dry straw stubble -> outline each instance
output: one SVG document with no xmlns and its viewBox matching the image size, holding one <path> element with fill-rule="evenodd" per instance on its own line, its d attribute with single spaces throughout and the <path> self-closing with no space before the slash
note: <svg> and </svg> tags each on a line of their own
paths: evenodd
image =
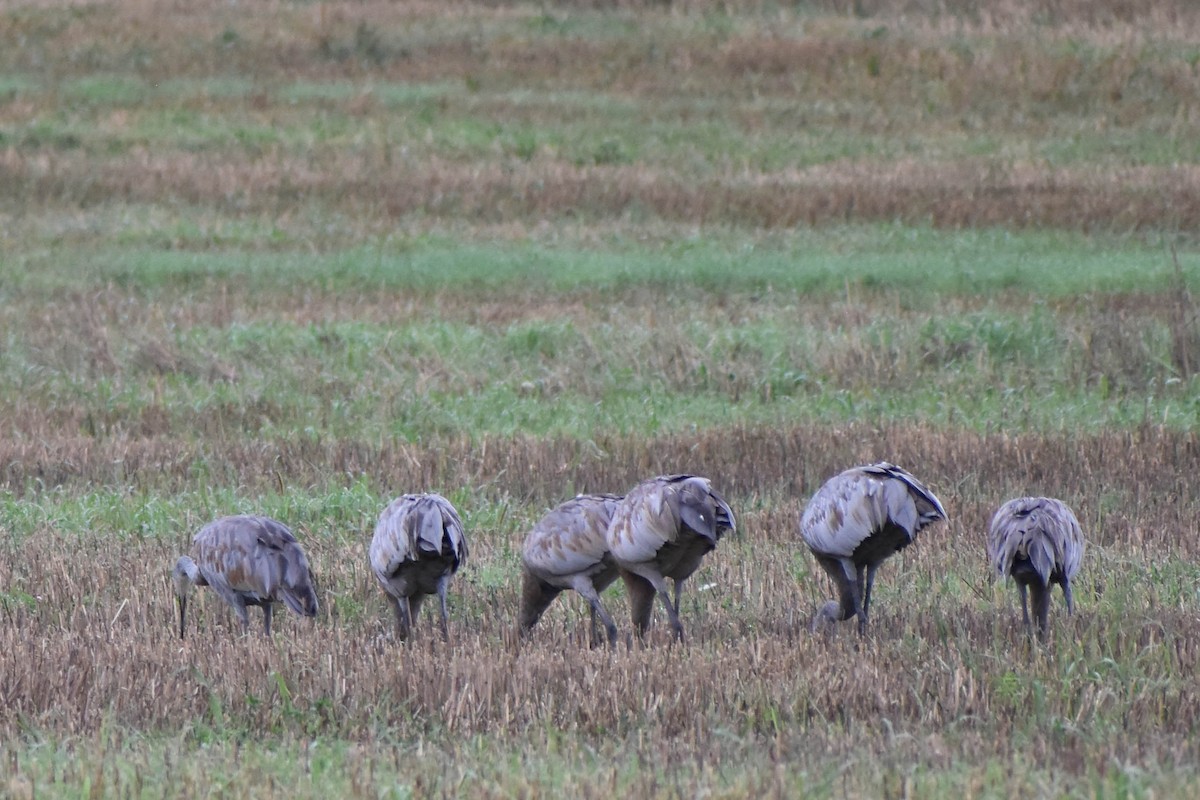
<svg viewBox="0 0 1200 800">
<path fill-rule="evenodd" d="M 592 735 L 694 737 L 698 744 L 722 728 L 782 736 L 780 747 L 799 747 L 799 738 L 875 725 L 882 715 L 912 733 L 929 733 L 966 718 L 1007 737 L 1026 724 L 1009 675 L 1014 669 L 1055 685 L 1046 713 L 1093 722 L 1125 714 L 1165 733 L 1186 731 L 1200 700 L 1186 676 L 1194 673 L 1198 653 L 1189 636 L 1194 600 L 1178 585 L 1145 591 L 1137 574 L 1152 570 L 1164 551 L 1174 560 L 1195 557 L 1189 538 L 1174 535 L 1196 512 L 1174 476 L 1193 472 L 1199 449 L 1188 435 L 1155 430 L 1069 439 L 992 437 L 900 427 L 883 431 L 853 427 L 837 432 L 801 428 L 786 434 L 736 429 L 691 442 L 663 440 L 658 449 L 715 477 L 741 512 L 742 528 L 701 571 L 682 613 L 695 639 L 689 647 L 670 647 L 660 618 L 649 646 L 589 651 L 582 604 L 559 603 L 523 648 L 514 636 L 518 575 L 511 541 L 524 534 L 519 523 L 475 531 L 477 569 L 502 576 L 497 584 L 464 575 L 452 594 L 451 645 L 427 635 L 405 647 L 390 639 L 383 601 L 353 562 L 362 542 L 326 543 L 305 534 L 324 597 L 347 597 L 366 613 L 328 616 L 312 622 L 280 616 L 276 638 L 241 637 L 234 619 L 216 597 L 201 597 L 195 635 L 182 644 L 175 637 L 173 599 L 165 577 L 174 553 L 166 538 L 133 540 L 101 530 L 80 538 L 47 528 L 10 544 L 0 578 L 6 589 L 0 668 L 2 723 L 11 733 L 25 726 L 62 735 L 90 733 L 108 721 L 142 730 L 176 730 L 180 726 L 363 738 L 383 725 L 403 736 L 515 734 L 544 726 Z M 893 461 L 917 465 L 946 500 L 953 523 L 892 564 L 881 592 L 878 634 L 864 647 L 848 636 L 810 637 L 806 622 L 826 587 L 798 549 L 794 526 L 803 495 L 829 470 L 886 448 Z M 1073 500 L 1089 533 L 1092 549 L 1081 576 L 1078 618 L 1060 624 L 1056 644 L 1064 654 L 1040 653 L 1023 639 L 1011 592 L 983 581 L 982 530 L 997 499 L 1032 485 Z M 549 443 L 489 447 L 499 461 L 446 467 L 534 476 L 540 464 L 558 460 Z M 1097 673 L 1072 680 L 1070 658 L 1133 663 L 1154 653 L 1143 684 Z M 620 484 L 631 476 L 618 442 L 611 457 L 573 476 L 580 483 Z M 530 497 L 549 497 L 550 487 L 527 482 L 512 487 Z M 609 600 L 623 632 L 629 631 L 624 601 Z M 1130 746 L 1157 753 L 1157 734 L 1146 734 Z M 802 473 L 790 455 L 805 453 Z"/>
</svg>

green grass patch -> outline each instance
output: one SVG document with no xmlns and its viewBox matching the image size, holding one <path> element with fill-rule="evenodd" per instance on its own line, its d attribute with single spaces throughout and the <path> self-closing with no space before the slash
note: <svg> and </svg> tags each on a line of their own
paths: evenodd
<svg viewBox="0 0 1200 800">
<path fill-rule="evenodd" d="M 0 267 L 7 280 L 31 290 L 110 282 L 129 288 L 170 291 L 197 285 L 227 283 L 248 291 L 277 291 L 300 285 L 331 291 L 360 290 L 477 292 L 524 285 L 534 292 L 579 289 L 625 290 L 640 287 L 743 294 L 778 291 L 835 296 L 846 292 L 889 293 L 912 303 L 914 298 L 1011 292 L 1049 301 L 1088 293 L 1161 292 L 1171 288 L 1176 272 L 1169 252 L 1161 243 L 1131 238 L 1090 237 L 1062 232 L 983 230 L 948 232 L 902 226 L 868 226 L 842 229 L 801 230 L 767 240 L 734 235 L 679 239 L 649 246 L 621 237 L 598 247 L 559 247 L 531 242 L 479 244 L 462 243 L 437 234 L 381 240 L 374 246 L 327 254 L 238 252 L 204 248 L 175 251 L 137 247 L 110 248 L 86 254 L 57 253 L 34 264 L 10 261 Z M 1178 255 L 1186 277 L 1200 272 L 1200 260 L 1186 250 Z M 186 225 L 168 233 L 212 245 L 211 236 L 189 234 Z"/>
</svg>

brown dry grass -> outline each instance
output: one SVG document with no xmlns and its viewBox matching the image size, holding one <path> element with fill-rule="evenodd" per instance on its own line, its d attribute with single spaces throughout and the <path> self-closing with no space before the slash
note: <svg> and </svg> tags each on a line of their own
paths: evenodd
<svg viewBox="0 0 1200 800">
<path fill-rule="evenodd" d="M 124 0 L 66 12 L 59 4 L 22 3 L 0 21 L 0 51 L 10 70 L 49 77 L 0 106 L 0 185 L 7 213 L 128 203 L 217 210 L 230 217 L 288 217 L 299 209 L 333 207 L 364 223 L 422 218 L 489 224 L 548 220 L 642 218 L 681 223 L 769 228 L 894 219 L 945 226 L 1053 226 L 1086 230 L 1195 229 L 1200 223 L 1196 170 L 1142 154 L 1187 141 L 1196 128 L 1200 75 L 1188 48 L 1200 33 L 1200 17 L 1187 2 L 1156 4 L 1151 13 L 1131 14 L 1129 3 L 834 3 L 810 16 L 700 2 L 664 9 L 635 5 L 578 18 L 521 5 L 373 3 L 270 4 L 249 15 L 218 2 L 163 7 Z M 172 80 L 250 80 L 255 88 L 228 96 L 198 88 L 139 101 L 71 98 L 72 80 L 113 75 L 146 87 Z M 371 88 L 430 83 L 446 91 L 425 105 L 394 107 Z M 280 90 L 298 82 L 358 87 L 341 98 L 290 103 Z M 630 105 L 631 119 L 607 124 L 603 106 L 575 106 L 559 97 L 564 92 Z M 350 138 L 321 141 L 306 133 L 331 116 L 353 120 Z M 497 126 L 493 141 L 462 149 L 457 123 Z M 207 139 L 189 141 L 187 125 L 170 140 L 171 112 L 208 122 Z M 240 129 L 297 132 L 261 144 L 240 138 Z M 1076 139 L 1103 154 L 1056 157 L 1046 153 L 1072 153 Z M 863 144 L 842 156 L 828 145 L 843 138 Z M 644 130 L 664 130 L 680 144 L 666 148 Z M 720 7 L 732 12 L 722 27 L 703 15 Z M 592 166 L 593 153 L 614 152 L 615 162 Z M 610 141 L 588 145 L 586 139 L 611 128 Z M 526 130 L 525 151 L 505 139 Z M 976 139 L 988 154 L 970 155 Z"/>
<path fill-rule="evenodd" d="M 227 214 L 272 215 L 298 204 L 336 204 L 348 214 L 387 219 L 422 217 L 472 221 L 481 225 L 582 214 L 599 218 L 621 217 L 633 208 L 667 222 L 772 229 L 880 220 L 948 227 L 1055 227 L 1091 231 L 1186 230 L 1200 228 L 1200 170 L 1192 166 L 1064 169 L 1025 164 L 998 166 L 988 161 L 956 163 L 836 164 L 783 173 L 738 173 L 704 180 L 646 167 L 593 167 L 562 164 L 457 164 L 430 159 L 420 164 L 381 167 L 371 155 L 345 163 L 323 159 L 319 170 L 308 158 L 243 159 L 237 156 L 137 155 L 109 165 L 97 165 L 92 154 L 49 154 L 28 160 L 11 151 L 0 160 L 0 183 L 14 187 L 20 199 L 34 207 L 65 204 L 85 209 L 112 203 L 147 204 L 166 195 L 188 205 L 217 209 Z"/>
<path fill-rule="evenodd" d="M 757 763 L 757 794 L 784 797 L 796 791 L 796 769 L 819 775 L 826 764 L 878 753 L 871 767 L 857 769 L 836 794 L 872 794 L 921 770 L 954 772 L 967 763 L 1054 763 L 1061 789 L 1117 763 L 1185 765 L 1200 757 L 1192 732 L 1200 709 L 1195 597 L 1159 569 L 1200 559 L 1200 545 L 1188 534 L 1199 509 L 1187 484 L 1200 456 L 1195 435 L 1149 429 L 1091 437 L 997 437 L 902 426 L 885 429 L 854 425 L 843 429 L 723 430 L 692 437 L 602 442 L 606 454 L 581 462 L 577 443 L 524 440 L 453 443 L 426 450 L 355 453 L 335 448 L 222 454 L 236 476 L 280 468 L 300 481 L 307 463 L 326 474 L 368 468 L 398 485 L 474 486 L 475 503 L 517 497 L 507 517 L 471 528 L 472 561 L 453 584 L 451 644 L 427 634 L 404 646 L 391 639 L 389 616 L 366 566 L 363 521 L 325 519 L 321 529 L 298 529 L 318 576 L 324 612 L 313 622 L 282 618 L 274 639 L 239 636 L 232 614 L 214 597 L 202 591 L 191 638 L 177 640 L 167 572 L 190 531 L 144 539 L 102 529 L 75 539 L 48 527 L 4 546 L 0 577 L 7 598 L 0 610 L 0 728 L 7 738 L 29 730 L 117 749 L 132 731 L 251 742 L 266 737 L 356 740 L 365 748 L 343 768 L 358 773 L 381 757 L 419 768 L 418 796 L 454 792 L 471 742 L 500 741 L 552 754 L 560 737 L 642 765 L 636 787 L 650 793 L 664 771 L 675 788 L 715 780 L 702 765 Z M 614 652 L 586 648 L 586 614 L 577 599 L 560 600 L 524 646 L 514 636 L 518 542 L 543 506 L 560 498 L 566 485 L 618 490 L 645 475 L 681 467 L 712 475 L 738 510 L 741 530 L 712 554 L 685 593 L 686 646 L 670 646 L 660 619 L 646 646 L 623 644 Z M 872 637 L 861 643 L 846 630 L 831 637 L 808 634 L 807 619 L 828 588 L 797 543 L 794 526 L 803 498 L 827 475 L 845 465 L 883 456 L 909 465 L 940 493 L 952 517 L 881 572 Z M 1030 489 L 1064 497 L 1081 513 L 1090 547 L 1077 592 L 1079 614 L 1069 621 L 1056 605 L 1053 645 L 1043 650 L 1023 636 L 1012 588 L 988 585 L 982 555 L 982 526 L 998 501 Z M 502 767 L 485 797 L 530 787 Z M 626 632 L 624 601 L 616 590 L 605 597 Z M 597 774 L 626 782 L 629 773 L 614 766 Z M 605 788 L 572 786 L 582 796 L 607 796 Z"/>
<path fill-rule="evenodd" d="M 1194 510 L 1184 480 L 1200 466 L 1200 447 L 1194 433 L 1146 427 L 1135 431 L 1114 431 L 1090 436 L 994 435 L 915 428 L 809 426 L 786 430 L 743 428 L 658 438 L 651 447 L 641 440 L 614 436 L 586 442 L 569 439 L 478 437 L 437 442 L 436 446 L 396 443 L 384 445 L 343 441 L 207 441 L 197 446 L 165 438 L 96 440 L 89 437 L 59 437 L 54 444 L 3 442 L 0 461 L 8 465 L 6 486 L 16 494 L 35 486 L 81 489 L 112 485 L 135 491 L 181 491 L 191 485 L 193 461 L 203 457 L 215 472 L 249 493 L 269 491 L 284 474 L 291 485 L 321 487 L 333 476 L 369 476 L 386 494 L 390 487 L 472 487 L 490 502 L 509 498 L 538 507 L 555 504 L 571 486 L 592 491 L 617 491 L 650 475 L 686 470 L 709 475 L 734 496 L 790 503 L 781 513 L 790 514 L 821 480 L 847 465 L 885 458 L 901 464 L 923 464 L 921 475 L 938 484 L 991 481 L 995 497 L 1037 486 L 1041 492 L 1081 498 L 1110 515 L 1095 533 L 1103 543 L 1180 549 L 1190 557 L 1191 539 L 1177 539 Z"/>
<path fill-rule="evenodd" d="M 845 429 L 799 428 L 786 432 L 738 429 L 653 441 L 601 441 L 602 455 L 581 458 L 579 443 L 527 440 L 450 443 L 432 450 L 362 452 L 353 448 L 297 446 L 222 452 L 238 481 L 280 470 L 295 482 L 368 470 L 396 486 L 472 486 L 480 504 L 516 497 L 516 519 L 472 531 L 472 565 L 455 584 L 454 642 L 399 645 L 388 639 L 386 615 L 365 563 L 366 530 L 300 531 L 320 581 L 326 613 L 313 624 L 289 620 L 274 643 L 236 637 L 232 617 L 215 598 L 206 599 L 195 636 L 183 645 L 175 639 L 166 573 L 189 536 L 187 529 L 152 540 L 133 540 L 122 531 L 97 531 L 76 541 L 49 529 L 7 544 L 0 580 L 10 596 L 26 593 L 33 602 L 7 601 L 0 653 L 0 718 L 11 734 L 21 725 L 58 733 L 92 732 L 106 719 L 137 728 L 170 728 L 208 714 L 211 694 L 231 719 L 253 731 L 308 724 L 342 736 L 368 733 L 380 706 L 405 710 L 415 733 L 435 724 L 460 734 L 520 731 L 533 724 L 628 732 L 649 714 L 667 736 L 711 724 L 747 725 L 748 703 L 767 703 L 805 730 L 819 720 L 869 721 L 881 713 L 912 724 L 942 724 L 970 710 L 1004 725 L 1016 720 L 975 676 L 969 690 L 954 658 L 931 672 L 881 676 L 878 671 L 919 640 L 936 650 L 950 625 L 961 653 L 999 638 L 1025 648 L 1012 626 L 1015 597 L 985 588 L 981 599 L 953 584 L 944 598 L 912 596 L 914 586 L 943 586 L 947 575 L 984 587 L 981 536 L 986 517 L 1000 500 L 1031 489 L 1066 498 L 1081 512 L 1090 543 L 1078 625 L 1064 623 L 1059 638 L 1108 642 L 1117 661 L 1153 641 L 1173 642 L 1169 674 L 1193 674 L 1197 647 L 1187 632 L 1195 609 L 1156 603 L 1154 590 L 1121 601 L 1127 615 L 1155 621 L 1147 631 L 1096 608 L 1105 591 L 1129 592 L 1128 575 L 1164 559 L 1194 562 L 1200 547 L 1188 532 L 1199 509 L 1186 480 L 1200 465 L 1200 447 L 1194 435 L 1151 429 L 1089 437 L 998 437 L 897 426 L 886 430 L 853 425 Z M 686 616 L 693 644 L 595 654 L 566 643 L 554 613 L 523 650 L 512 637 L 518 584 L 513 554 L 526 525 L 570 486 L 617 491 L 644 476 L 677 469 L 711 475 L 741 513 L 741 531 L 719 549 L 690 591 Z M 815 639 L 803 627 L 824 585 L 798 548 L 794 527 L 804 497 L 841 466 L 881 457 L 910 466 L 939 491 L 953 518 L 885 571 L 878 633 L 847 671 L 837 654 L 858 652 L 850 637 Z M 1155 723 L 1182 732 L 1194 717 L 1200 698 L 1189 689 L 1168 707 L 1152 710 Z M 277 674 L 288 680 L 292 703 L 305 712 L 290 721 L 278 701 Z M 1128 712 L 1144 718 L 1154 697 L 1136 696 Z M 693 677 L 681 688 L 672 664 L 692 663 Z M 1083 702 L 1084 684 L 1071 691 L 1072 703 Z M 132 476 L 158 467 L 133 464 Z M 5 452 L 3 462 L 18 463 L 21 455 Z M 343 603 L 367 614 L 340 612 Z"/>
</svg>

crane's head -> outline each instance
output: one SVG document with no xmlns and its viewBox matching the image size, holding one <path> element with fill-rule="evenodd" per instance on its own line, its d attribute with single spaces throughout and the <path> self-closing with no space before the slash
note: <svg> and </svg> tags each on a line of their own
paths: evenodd
<svg viewBox="0 0 1200 800">
<path fill-rule="evenodd" d="M 831 599 L 825 603 L 816 613 L 813 618 L 811 624 L 811 629 L 814 633 L 820 631 L 829 629 L 833 623 L 839 622 L 844 618 L 842 608 L 840 603 Z"/>
<path fill-rule="evenodd" d="M 311 582 L 297 587 L 284 587 L 281 592 L 285 604 L 290 610 L 299 615 L 309 617 L 315 617 L 319 610 L 318 598 L 314 587 Z"/>
<path fill-rule="evenodd" d="M 290 610 L 299 615 L 309 617 L 315 617 L 319 610 L 315 579 L 303 554 L 298 547 L 288 551 L 283 583 L 280 589 L 284 603 Z"/>
</svg>

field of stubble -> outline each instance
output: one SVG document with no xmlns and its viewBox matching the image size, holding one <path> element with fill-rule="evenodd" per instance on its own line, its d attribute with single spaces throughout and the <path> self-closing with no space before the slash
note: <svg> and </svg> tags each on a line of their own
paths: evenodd
<svg viewBox="0 0 1200 800">
<path fill-rule="evenodd" d="M 1200 591 L 1197 282 L 1200 211 L 1200 16 L 1181 0 L 1139 10 L 1123 2 L 599 3 L 263 3 L 24 0 L 0 9 L 0 796 L 18 797 L 1011 797 L 1192 797 L 1200 787 Z M 541 513 L 578 491 L 624 491 L 651 475 L 682 470 L 710 476 L 740 523 L 684 589 L 685 644 L 671 644 L 661 609 L 645 642 L 631 641 L 622 587 L 603 596 L 622 632 L 615 651 L 587 647 L 587 606 L 563 595 L 524 643 L 515 638 L 520 542 Z M 832 589 L 796 536 L 801 506 L 823 480 L 848 465 L 885 458 L 909 468 L 940 496 L 950 516 L 879 571 L 870 636 L 810 634 L 808 621 Z M 242 635 L 231 611 L 201 589 L 188 640 L 178 640 L 168 571 L 203 522 L 238 511 L 270 514 L 292 526 L 314 566 L 323 611 L 314 621 L 277 613 L 274 639 Z M 441 491 L 463 514 L 472 555 L 452 585 L 448 644 L 426 616 L 414 642 L 397 643 L 365 555 L 376 515 L 395 494 Z M 1056 594 L 1047 644 L 1024 635 L 1015 588 L 989 579 L 982 531 L 998 503 L 1023 493 L 1058 495 L 1076 508 L 1089 542 L 1071 619 Z"/>
</svg>

